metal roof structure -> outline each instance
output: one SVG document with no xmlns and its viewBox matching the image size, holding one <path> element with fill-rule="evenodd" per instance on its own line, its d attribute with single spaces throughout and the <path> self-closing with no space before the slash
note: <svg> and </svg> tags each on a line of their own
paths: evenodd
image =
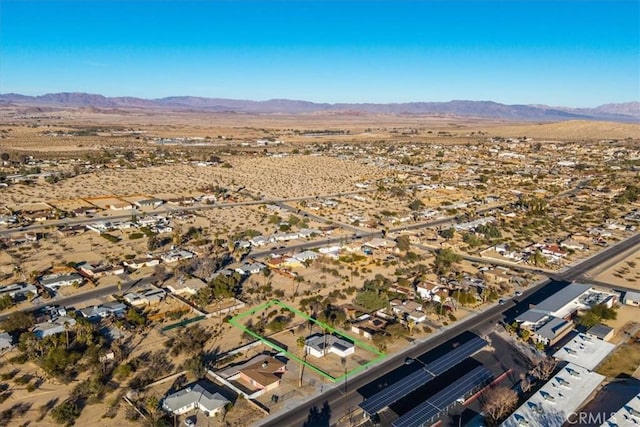
<svg viewBox="0 0 640 427">
<path fill-rule="evenodd" d="M 485 384 L 493 378 L 493 374 L 482 366 L 478 366 L 418 406 L 396 420 L 392 423 L 393 427 L 419 427 L 434 422 L 445 411 L 460 398 L 464 398 L 468 393 Z"/>
<path fill-rule="evenodd" d="M 486 341 L 479 337 L 475 337 L 457 347 L 445 355 L 428 364 L 425 364 L 420 370 L 416 371 L 399 381 L 394 383 L 367 399 L 359 405 L 367 414 L 372 415 L 403 398 L 431 381 L 439 375 L 445 372 L 474 354 L 487 345 Z"/>
</svg>

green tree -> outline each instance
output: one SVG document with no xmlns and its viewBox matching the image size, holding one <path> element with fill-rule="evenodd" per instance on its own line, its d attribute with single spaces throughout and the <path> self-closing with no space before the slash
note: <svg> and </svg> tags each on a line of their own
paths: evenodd
<svg viewBox="0 0 640 427">
<path fill-rule="evenodd" d="M 80 414 L 81 410 L 76 403 L 71 401 L 67 400 L 53 408 L 50 414 L 53 420 L 58 424 L 73 425 Z"/>
<path fill-rule="evenodd" d="M 408 235 L 400 235 L 396 240 L 397 246 L 400 251 L 405 252 L 409 250 L 410 248 L 410 239 Z"/>
<path fill-rule="evenodd" d="M 6 294 L 1 297 L 0 298 L 0 310 L 4 310 L 13 306 L 14 303 L 12 298 L 8 295 Z"/>
<path fill-rule="evenodd" d="M 453 264 L 457 263 L 461 261 L 462 257 L 451 250 L 452 249 L 445 248 L 437 251 L 434 261 L 434 267 L 437 274 L 443 275 L 449 272 Z"/>
<path fill-rule="evenodd" d="M 366 290 L 359 293 L 354 300 L 354 303 L 362 307 L 368 311 L 372 311 L 377 310 L 381 308 L 386 307 L 389 301 L 388 295 L 384 292 L 373 290 Z"/>
<path fill-rule="evenodd" d="M 449 227 L 451 228 L 445 229 L 440 231 L 439 235 L 447 240 L 449 240 L 453 238 L 455 234 L 455 230 L 453 227 Z"/>
<path fill-rule="evenodd" d="M 408 205 L 409 207 L 412 211 L 416 211 L 421 209 L 424 208 L 425 205 L 424 204 L 421 200 L 417 199 L 416 199 L 413 201 Z"/>
<path fill-rule="evenodd" d="M 17 311 L 10 314 L 6 320 L 0 324 L 0 326 L 4 331 L 10 333 L 19 332 L 25 332 L 33 326 L 35 322 L 32 314 L 25 312 L 21 311 Z"/>
<path fill-rule="evenodd" d="M 130 308 L 126 313 L 125 315 L 125 319 L 131 323 L 137 326 L 144 326 L 146 323 L 146 318 L 134 308 Z"/>
</svg>

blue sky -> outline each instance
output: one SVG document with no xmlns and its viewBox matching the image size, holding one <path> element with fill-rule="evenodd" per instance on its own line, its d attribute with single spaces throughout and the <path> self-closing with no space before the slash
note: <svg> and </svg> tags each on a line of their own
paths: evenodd
<svg viewBox="0 0 640 427">
<path fill-rule="evenodd" d="M 262 100 L 276 98 L 302 99 L 319 102 L 380 102 L 445 101 L 453 99 L 490 100 L 512 104 L 543 104 L 588 107 L 610 102 L 640 101 L 640 1 L 553 0 L 387 1 L 236 0 L 164 1 L 64 1 L 0 0 L 0 91 L 36 95 L 50 92 L 79 91 L 115 96 L 158 97 L 184 95 Z"/>
</svg>

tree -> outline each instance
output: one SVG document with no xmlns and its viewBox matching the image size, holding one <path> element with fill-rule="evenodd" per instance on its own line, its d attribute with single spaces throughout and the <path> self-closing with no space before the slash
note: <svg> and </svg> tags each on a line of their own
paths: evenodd
<svg viewBox="0 0 640 427">
<path fill-rule="evenodd" d="M 31 328 L 35 324 L 34 319 L 32 314 L 23 311 L 19 311 L 10 314 L 6 320 L 0 324 L 1 328 L 6 332 L 10 333 L 19 332 L 24 332 Z"/>
<path fill-rule="evenodd" d="M 445 229 L 440 231 L 439 235 L 447 240 L 449 240 L 453 238 L 455 234 L 455 230 L 453 227 L 449 227 L 451 228 Z"/>
<path fill-rule="evenodd" d="M 528 329 L 524 329 L 524 328 L 520 330 L 519 334 L 521 339 L 525 342 L 527 342 L 529 339 L 531 335 L 531 333 Z"/>
<path fill-rule="evenodd" d="M 126 313 L 125 315 L 125 319 L 131 323 L 137 326 L 144 326 L 146 323 L 146 318 L 135 309 L 134 308 L 130 308 Z"/>
<path fill-rule="evenodd" d="M 0 298 L 0 310 L 4 310 L 13 306 L 13 299 L 7 294 L 6 294 L 1 297 Z"/>
<path fill-rule="evenodd" d="M 368 311 L 373 311 L 387 306 L 389 299 L 386 293 L 374 290 L 366 290 L 359 293 L 354 300 L 354 303 L 362 307 Z"/>
<path fill-rule="evenodd" d="M 520 377 L 520 388 L 522 392 L 522 393 L 526 394 L 530 390 L 532 385 L 530 380 L 527 374 L 521 372 Z"/>
<path fill-rule="evenodd" d="M 542 359 L 534 369 L 533 374 L 535 377 L 543 381 L 547 381 L 555 369 L 557 364 L 556 360 L 552 357 L 547 357 Z"/>
<path fill-rule="evenodd" d="M 193 374 L 195 378 L 200 379 L 205 377 L 207 373 L 206 366 L 204 362 L 204 354 L 200 353 L 196 355 L 187 359 L 184 363 L 184 369 L 188 371 Z"/>
<path fill-rule="evenodd" d="M 434 260 L 434 266 L 437 274 L 442 275 L 448 273 L 452 265 L 461 261 L 462 258 L 457 254 L 450 249 L 446 248 L 437 251 L 436 256 Z"/>
<path fill-rule="evenodd" d="M 304 336 L 298 336 L 297 341 L 296 339 L 296 344 L 298 348 L 302 354 L 302 360 L 306 360 L 306 356 L 307 354 L 305 350 L 306 340 Z M 302 387 L 303 379 L 304 365 L 301 361 L 300 365 L 299 386 L 300 387 Z"/>
<path fill-rule="evenodd" d="M 586 328 L 590 328 L 600 323 L 600 319 L 592 310 L 586 312 L 586 313 L 579 317 L 578 321 L 579 325 L 583 326 Z"/>
<path fill-rule="evenodd" d="M 531 255 L 529 259 L 532 264 L 536 266 L 541 266 L 546 265 L 547 261 L 546 259 L 540 250 L 537 250 Z"/>
<path fill-rule="evenodd" d="M 410 335 L 412 336 L 415 328 L 416 324 L 415 320 L 411 319 L 408 319 L 407 323 L 407 327 Z"/>
<path fill-rule="evenodd" d="M 391 325 L 389 325 L 386 329 L 386 330 L 394 339 L 400 338 L 406 335 L 407 331 L 405 327 L 401 324 L 399 323 L 395 323 Z"/>
<path fill-rule="evenodd" d="M 416 211 L 421 209 L 425 206 L 424 204 L 421 200 L 417 199 L 416 199 L 409 204 L 409 208 L 413 211 Z"/>
<path fill-rule="evenodd" d="M 401 235 L 403 236 L 399 236 L 396 240 L 397 246 L 400 251 L 405 252 L 409 250 L 410 246 L 410 240 L 408 235 Z"/>
<path fill-rule="evenodd" d="M 161 246 L 161 243 L 156 234 L 152 234 L 148 236 L 147 244 L 147 248 L 149 251 L 153 251 L 157 249 Z"/>
<path fill-rule="evenodd" d="M 515 408 L 518 401 L 518 394 L 513 390 L 503 386 L 499 386 L 489 389 L 484 395 L 484 402 L 482 409 L 491 424 L 495 425 Z"/>
<path fill-rule="evenodd" d="M 378 349 L 380 351 L 384 351 L 387 349 L 387 345 L 389 337 L 388 335 L 381 333 L 377 333 L 373 336 L 372 340 L 374 344 Z"/>
<path fill-rule="evenodd" d="M 9 160 L 10 157 L 8 153 L 4 152 L 1 154 L 0 155 L 0 159 L 5 162 Z"/>
<path fill-rule="evenodd" d="M 58 424 L 73 425 L 81 412 L 81 410 L 76 403 L 68 400 L 53 408 L 51 412 L 51 416 L 54 421 Z"/>
</svg>

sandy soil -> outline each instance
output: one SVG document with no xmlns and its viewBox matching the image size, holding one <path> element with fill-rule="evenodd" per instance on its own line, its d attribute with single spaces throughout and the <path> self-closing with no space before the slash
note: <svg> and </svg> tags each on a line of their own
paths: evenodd
<svg viewBox="0 0 640 427">
<path fill-rule="evenodd" d="M 596 280 L 621 286 L 640 290 L 640 249 L 637 249 L 632 252 L 624 259 L 618 262 L 609 268 L 598 274 L 595 278 Z"/>
</svg>

